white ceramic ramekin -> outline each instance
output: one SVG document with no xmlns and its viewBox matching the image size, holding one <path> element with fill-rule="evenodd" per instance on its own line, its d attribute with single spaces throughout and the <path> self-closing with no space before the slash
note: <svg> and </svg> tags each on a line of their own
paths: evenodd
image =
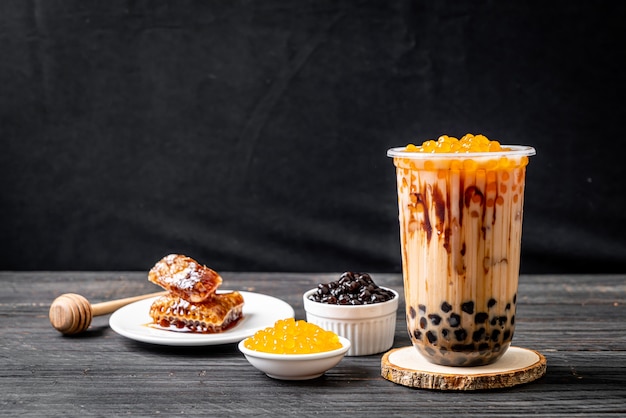
<svg viewBox="0 0 626 418">
<path fill-rule="evenodd" d="M 392 289 L 384 288 L 393 292 L 395 297 L 389 301 L 364 305 L 337 305 L 318 302 L 308 299 L 317 289 L 312 289 L 304 293 L 303 298 L 306 320 L 347 339 L 351 342 L 351 346 L 346 355 L 351 356 L 361 356 L 382 353 L 393 346 L 399 297 L 398 293 Z"/>
</svg>

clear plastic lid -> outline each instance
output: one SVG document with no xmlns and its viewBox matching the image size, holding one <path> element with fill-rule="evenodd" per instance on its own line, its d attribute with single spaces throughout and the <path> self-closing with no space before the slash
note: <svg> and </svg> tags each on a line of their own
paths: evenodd
<svg viewBox="0 0 626 418">
<path fill-rule="evenodd" d="M 464 159 L 469 158 L 473 159 L 482 158 L 517 157 L 528 156 L 532 156 L 536 154 L 536 150 L 532 147 L 528 146 L 514 145 L 500 145 L 504 149 L 500 151 L 488 152 L 445 153 L 431 153 L 406 151 L 406 147 L 397 147 L 389 149 L 387 152 L 387 157 L 394 157 L 420 160 L 429 159 L 427 160 L 440 159 Z"/>
</svg>

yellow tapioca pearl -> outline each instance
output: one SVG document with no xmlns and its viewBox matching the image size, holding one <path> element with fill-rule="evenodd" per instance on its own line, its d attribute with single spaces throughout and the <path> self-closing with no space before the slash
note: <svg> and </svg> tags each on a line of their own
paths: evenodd
<svg viewBox="0 0 626 418">
<path fill-rule="evenodd" d="M 502 150 L 502 148 L 499 142 L 497 141 L 492 141 L 492 142 L 488 144 L 488 151 L 491 152 L 497 152 Z"/>
<path fill-rule="evenodd" d="M 478 165 L 475 160 L 471 159 L 467 159 L 463 161 L 463 169 L 466 170 L 476 170 L 478 167 Z"/>
<path fill-rule="evenodd" d="M 460 141 L 464 143 L 466 143 L 471 142 L 471 141 L 474 137 L 474 135 L 470 133 L 468 133 L 461 137 Z"/>
<path fill-rule="evenodd" d="M 448 142 L 438 142 L 437 145 L 437 152 L 444 153 L 449 153 L 452 149 L 452 145 Z"/>
<path fill-rule="evenodd" d="M 435 141 L 429 140 L 423 143 L 421 147 L 423 150 L 423 152 L 435 152 L 437 145 Z"/>
<path fill-rule="evenodd" d="M 505 157 L 501 157 L 498 161 L 498 168 L 502 169 L 506 169 L 509 167 L 510 163 L 509 159 Z"/>
</svg>

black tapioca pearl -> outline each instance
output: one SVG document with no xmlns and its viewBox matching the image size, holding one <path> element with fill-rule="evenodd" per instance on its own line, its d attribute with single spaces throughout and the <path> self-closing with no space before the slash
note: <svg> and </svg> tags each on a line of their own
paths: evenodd
<svg viewBox="0 0 626 418">
<path fill-rule="evenodd" d="M 349 302 L 350 300 L 348 295 L 344 294 L 342 294 L 337 298 L 340 305 L 344 305 L 349 304 Z"/>
<path fill-rule="evenodd" d="M 421 342 L 423 335 L 421 331 L 422 330 L 416 329 L 413 331 L 413 335 L 416 340 L 420 340 Z"/>
<path fill-rule="evenodd" d="M 420 304 L 419 303 L 418 308 L 420 312 L 420 313 L 425 314 L 426 310 L 426 306 L 422 304 Z"/>
<path fill-rule="evenodd" d="M 494 341 L 498 341 L 500 333 L 500 330 L 496 329 L 492 331 L 491 336 L 491 340 Z"/>
<path fill-rule="evenodd" d="M 495 343 L 492 349 L 492 351 L 495 353 L 499 352 L 501 349 L 501 345 L 499 343 Z"/>
<path fill-rule="evenodd" d="M 508 341 L 511 335 L 511 331 L 509 329 L 505 329 L 503 333 L 503 341 Z"/>
<path fill-rule="evenodd" d="M 419 324 L 422 329 L 426 329 L 427 327 L 427 321 L 426 317 L 421 317 L 419 323 Z"/>
<path fill-rule="evenodd" d="M 505 308 L 505 310 L 510 310 L 511 308 L 511 304 L 509 303 L 508 302 Z"/>
<path fill-rule="evenodd" d="M 486 333 L 486 332 L 485 328 L 481 328 L 473 332 L 472 336 L 472 340 L 475 342 L 479 342 L 484 336 Z"/>
<path fill-rule="evenodd" d="M 508 319 L 506 316 L 502 316 L 498 317 L 498 322 L 500 326 L 504 326 L 506 323 Z"/>
<path fill-rule="evenodd" d="M 431 321 L 432 324 L 436 326 L 441 322 L 441 318 L 439 315 L 435 314 L 429 314 L 428 317 Z"/>
<path fill-rule="evenodd" d="M 488 308 L 492 308 L 497 302 L 494 298 L 490 298 L 492 299 L 489 299 L 488 304 L 487 303 Z"/>
<path fill-rule="evenodd" d="M 458 366 L 463 366 L 469 363 L 469 359 L 468 359 L 464 357 L 459 357 L 454 360 L 454 364 Z"/>
<path fill-rule="evenodd" d="M 445 302 L 444 301 L 441 305 L 441 310 L 445 313 L 447 313 L 451 311 L 452 307 L 449 303 Z"/>
<path fill-rule="evenodd" d="M 469 314 L 473 314 L 474 310 L 474 303 L 473 301 L 469 301 L 462 304 L 461 307 L 462 311 Z"/>
<path fill-rule="evenodd" d="M 515 324 L 515 315 L 512 315 L 511 317 L 510 324 L 513 325 Z"/>
<path fill-rule="evenodd" d="M 450 333 L 448 329 L 447 328 L 443 328 L 441 331 L 441 336 L 445 339 L 449 339 L 450 335 Z"/>
<path fill-rule="evenodd" d="M 470 361 L 467 362 L 469 363 L 465 366 L 479 366 L 484 365 L 488 362 L 487 359 L 481 358 L 477 358 Z"/>
<path fill-rule="evenodd" d="M 474 344 L 454 344 L 456 345 L 452 345 L 451 350 L 455 352 L 463 352 L 474 351 Z"/>
<path fill-rule="evenodd" d="M 459 329 L 454 331 L 455 336 L 457 341 L 464 341 L 467 337 L 467 331 L 464 329 Z"/>
<path fill-rule="evenodd" d="M 513 300 L 513 304 L 516 304 L 517 296 L 517 294 L 514 294 Z"/>
<path fill-rule="evenodd" d="M 412 306 L 410 306 L 409 311 L 409 315 L 411 319 L 414 319 L 416 317 L 417 313 L 414 307 Z"/>
<path fill-rule="evenodd" d="M 495 326 L 497 324 L 498 318 L 499 317 L 492 317 L 491 321 L 490 319 L 490 324 L 491 326 Z"/>
<path fill-rule="evenodd" d="M 459 326 L 461 322 L 461 316 L 455 313 L 453 313 L 449 315 L 448 322 L 451 327 L 457 327 Z"/>
<path fill-rule="evenodd" d="M 441 358 L 439 361 L 441 365 L 447 366 L 451 366 L 453 363 L 447 358 Z"/>
<path fill-rule="evenodd" d="M 488 313 L 484 312 L 478 312 L 475 316 L 475 323 L 478 324 L 484 323 L 487 321 L 488 317 Z"/>
<path fill-rule="evenodd" d="M 435 344 L 437 341 L 437 335 L 436 333 L 432 331 L 428 331 L 426 334 L 426 336 L 428 340 L 431 344 Z"/>
<path fill-rule="evenodd" d="M 480 352 L 484 352 L 488 350 L 489 350 L 489 344 L 487 343 L 481 343 L 480 345 L 479 343 L 478 349 Z"/>
</svg>

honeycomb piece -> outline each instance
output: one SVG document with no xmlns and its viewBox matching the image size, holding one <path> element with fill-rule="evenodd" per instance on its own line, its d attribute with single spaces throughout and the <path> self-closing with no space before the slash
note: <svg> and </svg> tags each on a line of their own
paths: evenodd
<svg viewBox="0 0 626 418">
<path fill-rule="evenodd" d="M 229 328 L 242 318 L 242 310 L 244 303 L 243 295 L 236 291 L 231 292 L 215 294 L 203 302 L 190 302 L 179 297 L 168 295 L 160 297 L 153 302 L 149 313 L 155 324 L 165 328 L 174 327 L 183 330 L 201 333 L 219 333 Z"/>
<path fill-rule="evenodd" d="M 155 264 L 153 268 L 149 271 L 148 280 L 162 287 L 173 295 L 190 302 L 201 302 L 207 299 L 214 294 L 216 289 L 220 286 L 223 280 L 219 274 L 213 270 L 200 264 L 193 259 L 183 255 L 172 254 L 165 257 Z"/>
</svg>

